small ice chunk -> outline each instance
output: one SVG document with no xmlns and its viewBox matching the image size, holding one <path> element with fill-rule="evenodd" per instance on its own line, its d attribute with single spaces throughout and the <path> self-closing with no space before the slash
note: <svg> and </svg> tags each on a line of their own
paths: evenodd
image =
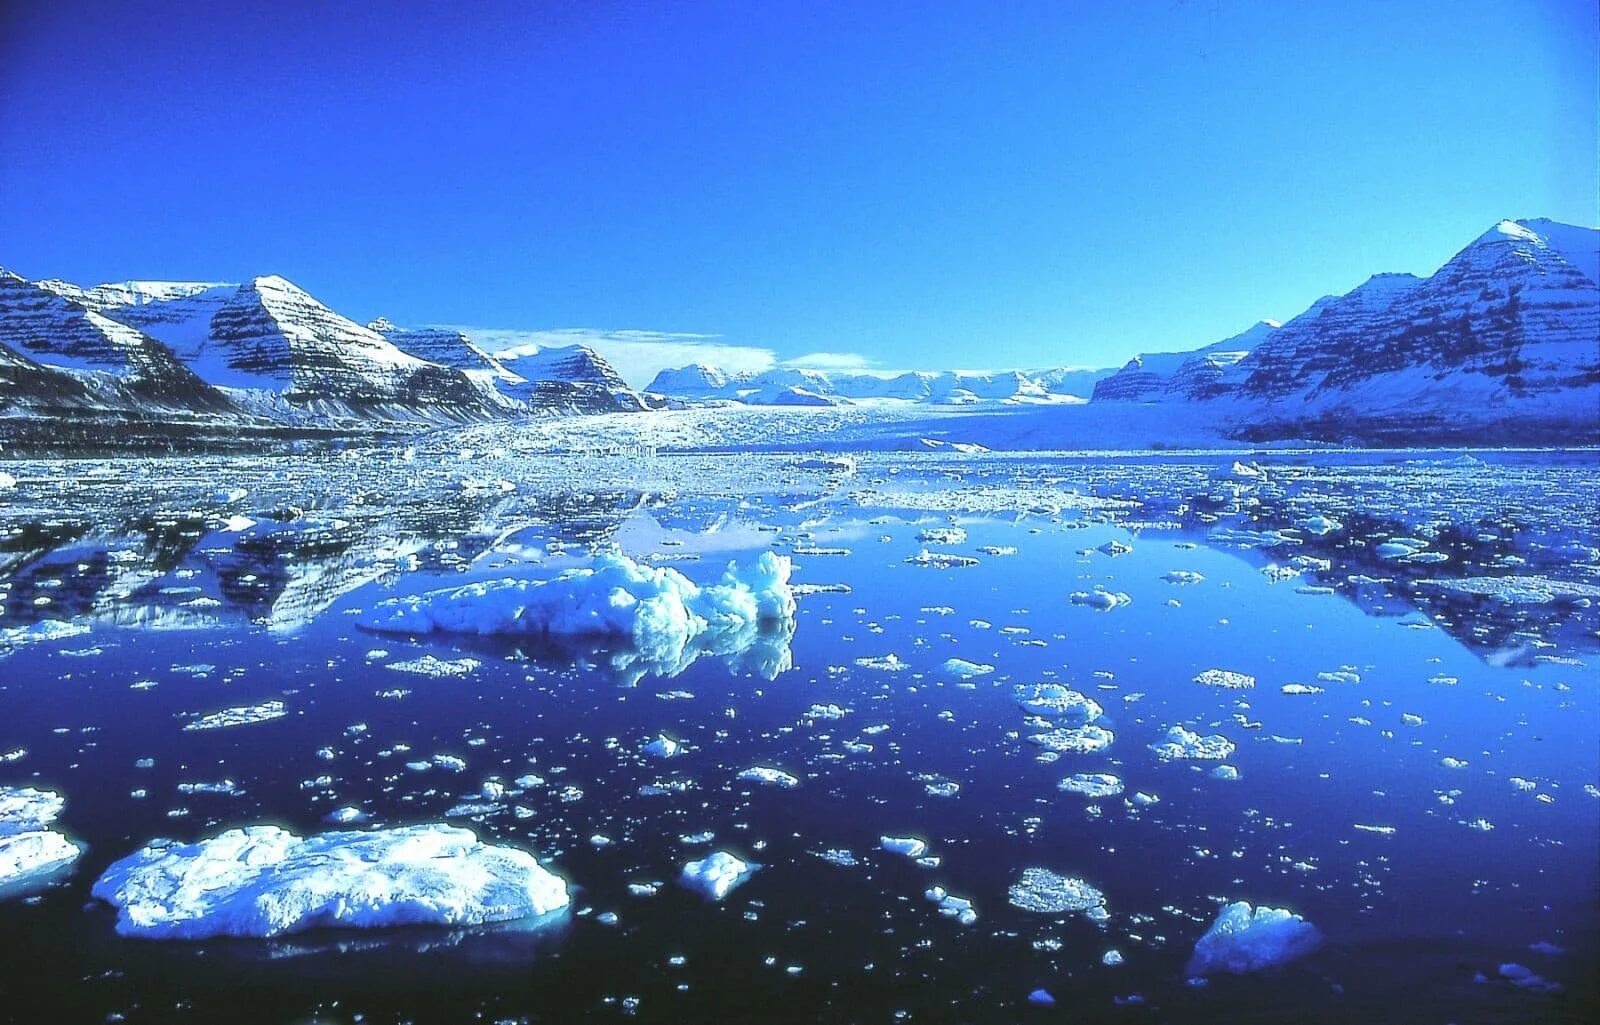
<svg viewBox="0 0 1600 1025">
<path fill-rule="evenodd" d="M 539 916 L 568 906 L 567 882 L 540 866 L 534 856 L 516 848 L 483 844 L 472 831 L 438 823 L 367 832 L 332 832 L 303 838 L 278 826 L 262 825 L 230 830 L 190 845 L 160 839 L 111 865 L 92 888 L 92 895 L 118 908 L 117 930 L 121 935 L 162 939 L 202 939 L 219 936 L 270 937 L 322 926 L 373 927 L 421 924 L 465 926 Z"/>
<path fill-rule="evenodd" d="M 678 879 L 683 886 L 700 894 L 709 900 L 720 901 L 758 869 L 759 865 L 748 863 L 725 851 L 717 851 L 706 858 L 686 863 Z"/>
<path fill-rule="evenodd" d="M 1314 951 L 1321 944 L 1321 936 L 1317 929 L 1300 916 L 1287 910 L 1263 906 L 1254 908 L 1248 902 L 1238 901 L 1223 908 L 1210 928 L 1199 940 L 1186 969 L 1187 974 L 1201 976 L 1218 972 L 1241 974 L 1283 964 Z"/>
</svg>

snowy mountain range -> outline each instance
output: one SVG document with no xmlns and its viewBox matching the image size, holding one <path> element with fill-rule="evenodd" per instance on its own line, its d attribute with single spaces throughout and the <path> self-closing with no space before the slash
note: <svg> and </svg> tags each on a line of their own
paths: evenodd
<svg viewBox="0 0 1600 1025">
<path fill-rule="evenodd" d="M 1118 370 L 866 373 L 785 368 L 733 373 L 698 364 L 660 372 L 641 396 L 588 346 L 526 346 L 491 355 L 458 330 L 399 327 L 382 318 L 365 324 L 343 317 L 282 277 L 261 276 L 246 283 L 132 281 L 84 287 L 58 280 L 31 281 L 0 269 L 0 426 L 28 425 L 34 435 L 49 437 L 98 424 L 143 425 L 154 444 L 199 424 L 215 437 L 242 426 L 340 431 L 357 425 L 461 422 L 555 412 L 641 411 L 667 403 L 729 403 L 781 407 L 888 403 L 898 406 L 1006 408 L 1088 403 L 1114 417 L 1178 415 L 1214 423 L 1219 434 L 1247 440 L 1308 439 L 1386 443 L 1600 443 L 1600 230 L 1538 220 L 1500 221 L 1428 277 L 1380 273 L 1344 295 L 1327 296 L 1284 324 L 1264 320 L 1234 336 L 1194 350 L 1140 354 Z"/>
<path fill-rule="evenodd" d="M 1282 325 L 1267 320 L 1230 339 L 1188 352 L 1141 354 L 1095 387 L 1093 402 L 1198 403 L 1229 424 L 1232 434 L 1249 439 L 1296 437 L 1369 440 L 1470 438 L 1480 441 L 1600 441 L 1600 229 L 1577 227 L 1542 219 L 1500 222 L 1465 247 L 1429 277 L 1380 273 L 1344 295 L 1327 296 Z"/>
<path fill-rule="evenodd" d="M 911 371 L 892 376 L 865 373 L 778 368 L 755 372 L 728 373 L 710 366 L 698 364 L 661 371 L 647 387 L 646 392 L 691 402 L 724 401 L 773 406 L 824 406 L 883 400 L 960 406 L 989 402 L 1038 403 L 1074 398 L 1087 399 L 1096 381 L 1113 371 L 1064 368 L 1036 372 L 1010 371 L 988 373 Z"/>
<path fill-rule="evenodd" d="M 455 331 L 399 328 L 381 319 L 364 326 L 340 315 L 282 277 L 264 276 L 243 284 L 134 281 L 85 287 L 57 280 L 30 281 L 0 270 L 0 414 L 70 418 L 109 414 L 144 417 L 220 417 L 271 423 L 442 422 L 511 416 L 536 410 L 601 411 L 645 408 L 642 401 L 594 351 L 582 346 L 538 350 L 519 359 L 515 371 Z"/>
</svg>

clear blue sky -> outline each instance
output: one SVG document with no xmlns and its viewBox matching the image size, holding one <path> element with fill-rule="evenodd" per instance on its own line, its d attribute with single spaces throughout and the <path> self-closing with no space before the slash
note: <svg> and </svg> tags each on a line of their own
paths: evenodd
<svg viewBox="0 0 1600 1025">
<path fill-rule="evenodd" d="M 881 366 L 986 367 L 1119 363 L 1134 351 L 1206 344 L 1264 317 L 1284 318 L 1383 269 L 1428 272 L 1502 216 L 1596 222 L 1598 20 L 1594 0 L 1501 3 L 1199 2 L 989 4 L 565 3 L 532 8 L 478 4 L 8 3 L 0 17 L 0 262 L 28 276 L 94 281 L 140 277 L 236 280 L 279 272 L 350 316 L 524 330 L 582 328 L 704 334 L 790 358 L 816 352 L 862 354 Z"/>
</svg>

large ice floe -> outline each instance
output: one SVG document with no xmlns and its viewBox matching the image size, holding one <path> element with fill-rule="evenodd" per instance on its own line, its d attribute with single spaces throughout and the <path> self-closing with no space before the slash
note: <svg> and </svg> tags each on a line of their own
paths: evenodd
<svg viewBox="0 0 1600 1025">
<path fill-rule="evenodd" d="M 1009 888 L 1008 897 L 1010 903 L 1021 910 L 1049 914 L 1082 913 L 1094 921 L 1103 921 L 1109 917 L 1105 909 L 1105 896 L 1099 889 L 1080 878 L 1061 875 L 1042 867 L 1030 867 L 1023 871 L 1019 880 Z"/>
<path fill-rule="evenodd" d="M 66 802 L 56 792 L 29 788 L 0 787 L 0 898 L 30 891 L 47 882 L 74 862 L 81 853 L 81 848 L 61 833 L 48 827 L 61 813 Z"/>
<path fill-rule="evenodd" d="M 565 908 L 569 901 L 567 883 L 521 849 L 485 844 L 470 830 L 441 824 L 425 824 L 367 832 L 331 832 L 303 838 L 279 826 L 263 825 L 234 829 L 192 844 L 158 840 L 111 865 L 93 886 L 92 895 L 118 908 L 118 933 L 143 938 L 197 940 L 220 936 L 271 937 L 318 927 L 374 927 L 408 925 L 471 926 L 537 917 Z"/>
<path fill-rule="evenodd" d="M 1280 965 L 1310 953 L 1321 945 L 1321 933 L 1302 917 L 1287 910 L 1262 906 L 1253 908 L 1249 902 L 1237 901 L 1224 907 L 1210 928 L 1198 941 L 1186 971 L 1195 976 L 1221 972 L 1240 974 Z"/>
<path fill-rule="evenodd" d="M 707 636 L 753 633 L 759 625 L 791 621 L 796 611 L 788 558 L 766 551 L 746 570 L 730 564 L 720 583 L 700 587 L 672 568 L 645 566 L 615 552 L 596 556 L 593 565 L 542 579 L 507 577 L 385 601 L 360 620 L 362 626 L 381 632 L 410 634 L 443 633 L 569 637 L 600 636 L 630 639 L 646 660 L 669 663 L 681 660 L 682 653 Z"/>
</svg>

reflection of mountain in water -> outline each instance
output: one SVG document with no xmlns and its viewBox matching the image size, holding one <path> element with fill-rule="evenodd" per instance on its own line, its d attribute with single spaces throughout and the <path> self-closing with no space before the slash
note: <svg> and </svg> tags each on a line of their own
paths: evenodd
<svg viewBox="0 0 1600 1025">
<path fill-rule="evenodd" d="M 1264 479 L 1214 481 L 1168 509 L 1185 527 L 1203 532 L 1207 544 L 1241 553 L 1258 566 L 1274 565 L 1299 571 L 1298 584 L 1328 587 L 1374 617 L 1402 617 L 1422 615 L 1486 660 L 1499 665 L 1530 665 L 1558 650 L 1565 653 L 1600 650 L 1600 603 L 1558 588 L 1546 599 L 1462 592 L 1449 584 L 1464 579 L 1526 577 L 1568 582 L 1579 592 L 1600 582 L 1600 550 L 1592 546 L 1593 531 L 1560 520 L 1560 503 L 1542 510 L 1528 492 L 1494 484 L 1464 465 L 1455 472 L 1396 472 L 1380 466 L 1335 490 L 1319 471 L 1285 468 Z"/>
<path fill-rule="evenodd" d="M 356 505 L 311 509 L 277 509 L 244 516 L 226 502 L 215 510 L 143 515 L 121 521 L 63 518 L 5 524 L 0 534 L 0 628 L 14 630 L 40 623 L 106 624 L 151 629 L 203 629 L 242 619 L 288 633 L 306 626 L 355 589 L 409 571 L 459 572 L 520 531 L 536 537 L 542 550 L 583 549 L 606 542 L 643 499 L 638 493 L 504 495 L 499 492 L 464 490 L 457 494 L 431 496 L 431 501 L 396 507 Z"/>
</svg>

